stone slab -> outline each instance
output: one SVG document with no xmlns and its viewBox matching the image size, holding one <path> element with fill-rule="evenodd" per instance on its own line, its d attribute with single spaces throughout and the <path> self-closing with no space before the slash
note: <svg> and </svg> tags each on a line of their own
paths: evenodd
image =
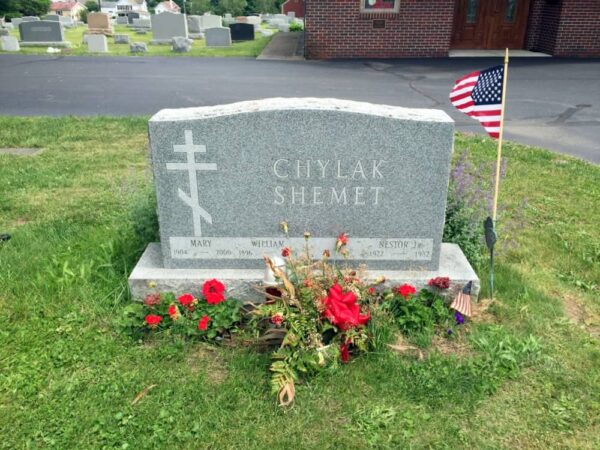
<svg viewBox="0 0 600 450">
<path fill-rule="evenodd" d="M 64 42 L 64 33 L 62 25 L 58 22 L 52 21 L 32 21 L 28 22 L 22 22 L 19 26 L 21 44 L 24 45 L 27 43 L 39 43 L 46 42 L 57 43 Z"/>
<path fill-rule="evenodd" d="M 134 300 L 140 300 L 148 294 L 156 292 L 173 292 L 178 295 L 185 292 L 190 292 L 196 295 L 200 295 L 201 286 L 205 280 L 216 278 L 224 282 L 227 288 L 227 295 L 246 301 L 261 301 L 262 297 L 257 293 L 253 286 L 262 283 L 265 273 L 265 268 L 245 269 L 169 269 L 164 267 L 160 243 L 150 243 L 129 277 L 128 282 L 131 295 Z M 432 271 L 382 271 L 370 270 L 367 275 L 368 280 L 373 281 L 383 275 L 386 279 L 385 286 L 392 287 L 405 283 L 409 283 L 420 289 L 427 286 L 427 282 L 432 278 L 440 276 L 446 276 L 450 278 L 452 284 L 447 292 L 448 297 L 453 297 L 468 281 L 473 281 L 472 298 L 476 300 L 480 290 L 480 281 L 476 274 L 457 245 L 445 243 L 441 245 L 439 269 Z"/>
<path fill-rule="evenodd" d="M 11 52 L 16 52 L 20 51 L 20 46 L 18 41 L 16 37 L 12 36 L 1 36 L 0 39 L 0 49 L 4 51 Z"/>
<path fill-rule="evenodd" d="M 152 43 L 162 44 L 166 43 L 170 44 L 173 37 L 188 37 L 188 30 L 186 16 L 183 14 L 176 14 L 168 12 L 163 12 L 163 13 L 152 15 L 151 18 L 152 33 L 153 37 Z"/>
<path fill-rule="evenodd" d="M 46 47 L 67 48 L 71 48 L 71 42 L 67 41 L 57 42 L 25 42 L 21 41 L 20 44 L 21 47 Z"/>
<path fill-rule="evenodd" d="M 87 40 L 88 51 L 92 53 L 108 53 L 108 45 L 106 36 L 102 34 L 96 34 L 94 35 L 87 35 Z"/>
<path fill-rule="evenodd" d="M 337 236 L 342 232 L 350 233 L 349 260 L 356 265 L 364 263 L 376 270 L 437 270 L 444 223 L 454 124 L 447 114 L 439 110 L 412 109 L 333 99 L 292 98 L 259 100 L 219 106 L 161 111 L 150 119 L 149 131 L 165 268 L 211 268 L 250 269 L 262 267 L 263 252 L 279 252 L 285 245 L 299 252 L 304 246 L 303 231 L 312 232 L 313 255 L 319 255 L 327 248 L 333 255 Z M 279 225 L 283 221 L 289 221 L 289 237 L 282 234 Z"/>
<path fill-rule="evenodd" d="M 255 29 L 253 24 L 245 23 L 235 23 L 229 25 L 231 32 L 231 37 L 232 41 L 249 41 L 255 39 Z"/>
<path fill-rule="evenodd" d="M 227 27 L 217 27 L 215 28 L 209 28 L 205 30 L 205 43 L 206 47 L 230 47 L 232 42 L 231 37 L 231 30 Z"/>
</svg>

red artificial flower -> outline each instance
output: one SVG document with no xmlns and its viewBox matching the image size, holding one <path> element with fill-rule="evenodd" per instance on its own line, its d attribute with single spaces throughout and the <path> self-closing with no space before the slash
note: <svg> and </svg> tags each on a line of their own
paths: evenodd
<svg viewBox="0 0 600 450">
<path fill-rule="evenodd" d="M 215 305 L 225 300 L 223 293 L 225 291 L 225 287 L 219 280 L 213 279 L 205 282 L 202 289 L 203 294 L 208 304 Z"/>
<path fill-rule="evenodd" d="M 406 299 L 410 297 L 412 295 L 416 293 L 416 291 L 415 287 L 409 284 L 403 284 L 397 288 L 397 292 L 403 297 Z"/>
<path fill-rule="evenodd" d="M 346 330 L 366 324 L 370 318 L 370 314 L 360 315 L 360 306 L 356 304 L 357 297 L 352 291 L 343 293 L 342 287 L 337 283 L 330 288 L 328 297 L 324 299 L 325 307 L 324 316 L 333 324 L 342 330 Z"/>
<path fill-rule="evenodd" d="M 376 292 L 374 287 L 369 287 L 368 290 L 369 294 L 374 295 L 375 293 Z"/>
<path fill-rule="evenodd" d="M 431 286 L 435 287 L 442 290 L 447 289 L 449 288 L 450 284 L 450 278 L 448 277 L 436 277 L 429 280 L 428 285 Z"/>
<path fill-rule="evenodd" d="M 179 301 L 181 305 L 186 307 L 191 310 L 192 304 L 195 300 L 195 299 L 192 294 L 187 294 L 187 293 L 178 297 L 178 301 Z"/>
<path fill-rule="evenodd" d="M 199 320 L 198 325 L 198 329 L 202 331 L 204 331 L 207 329 L 209 321 L 211 320 L 209 316 L 205 315 Z"/>
<path fill-rule="evenodd" d="M 178 311 L 176 306 L 174 305 L 170 305 L 168 308 L 168 313 L 171 318 L 171 319 L 176 320 L 178 317 Z"/>
<path fill-rule="evenodd" d="M 161 298 L 159 293 L 155 293 L 157 294 L 150 294 L 146 296 L 144 300 L 144 304 L 149 307 L 151 307 L 159 305 L 161 301 Z"/>
<path fill-rule="evenodd" d="M 277 313 L 270 317 L 271 324 L 272 323 L 278 327 L 281 325 L 284 319 L 284 317 L 282 313 Z"/>
<path fill-rule="evenodd" d="M 336 250 L 339 251 L 343 246 L 347 245 L 348 241 L 348 236 L 346 233 L 342 233 L 338 236 L 336 244 Z"/>
<path fill-rule="evenodd" d="M 349 361 L 350 357 L 349 349 L 347 343 L 345 343 L 340 345 L 340 356 L 341 360 L 343 363 L 347 363 Z"/>
<path fill-rule="evenodd" d="M 160 315 L 156 315 L 150 314 L 145 317 L 145 319 L 146 323 L 151 327 L 155 327 L 161 322 L 162 318 Z"/>
<path fill-rule="evenodd" d="M 290 248 L 288 247 L 284 247 L 281 252 L 282 257 L 286 257 L 290 256 L 291 252 Z"/>
</svg>

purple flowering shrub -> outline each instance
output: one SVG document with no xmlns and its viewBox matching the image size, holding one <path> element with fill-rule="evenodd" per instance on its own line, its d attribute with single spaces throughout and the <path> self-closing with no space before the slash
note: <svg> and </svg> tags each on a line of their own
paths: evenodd
<svg viewBox="0 0 600 450">
<path fill-rule="evenodd" d="M 477 267 L 487 258 L 483 230 L 483 222 L 487 216 L 491 216 L 493 203 L 493 192 L 495 176 L 495 161 L 477 165 L 472 162 L 469 151 L 467 150 L 460 154 L 451 171 L 446 213 L 446 219 L 443 237 L 443 241 L 458 244 L 471 264 Z M 525 199 L 522 205 L 508 215 L 505 205 L 498 203 L 498 211 L 497 232 L 499 238 L 495 248 L 496 254 L 517 247 L 516 232 L 525 226 L 524 211 L 526 204 Z M 506 173 L 506 158 L 501 161 L 500 180 L 500 188 Z"/>
</svg>

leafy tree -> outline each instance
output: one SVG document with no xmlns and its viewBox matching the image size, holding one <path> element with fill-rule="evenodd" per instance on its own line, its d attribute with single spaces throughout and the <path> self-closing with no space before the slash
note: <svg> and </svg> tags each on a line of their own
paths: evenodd
<svg viewBox="0 0 600 450">
<path fill-rule="evenodd" d="M 260 13 L 277 13 L 280 9 L 277 4 L 277 0 L 253 0 L 254 6 L 254 10 L 251 12 Z"/>
<path fill-rule="evenodd" d="M 96 0 L 88 0 L 85 4 L 85 6 L 89 12 L 96 12 L 100 10 L 98 3 Z"/>
<path fill-rule="evenodd" d="M 19 11 L 19 2 L 16 0 L 0 0 L 0 15 L 4 15 L 8 13 L 18 13 Z"/>
<path fill-rule="evenodd" d="M 206 12 L 210 12 L 210 11 L 214 10 L 211 0 L 191 0 L 188 10 L 189 14 L 200 15 Z"/>
<path fill-rule="evenodd" d="M 17 10 L 26 16 L 39 16 L 47 14 L 49 10 L 50 6 L 50 0 L 29 0 L 25 1 L 16 2 L 19 6 Z"/>
<path fill-rule="evenodd" d="M 219 0 L 219 7 L 218 14 L 222 15 L 229 12 L 233 16 L 238 16 L 243 14 L 247 4 L 247 0 Z"/>
<path fill-rule="evenodd" d="M 83 21 L 82 22 L 87 24 L 87 21 L 88 11 L 84 9 L 84 10 L 81 11 L 79 15 L 79 20 Z"/>
</svg>

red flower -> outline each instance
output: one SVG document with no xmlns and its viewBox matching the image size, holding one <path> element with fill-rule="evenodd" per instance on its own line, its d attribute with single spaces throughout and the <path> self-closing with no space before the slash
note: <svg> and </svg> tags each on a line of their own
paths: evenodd
<svg viewBox="0 0 600 450">
<path fill-rule="evenodd" d="M 347 245 L 348 241 L 348 236 L 346 233 L 342 233 L 338 236 L 336 244 L 336 250 L 339 251 L 343 246 Z"/>
<path fill-rule="evenodd" d="M 448 277 L 436 277 L 429 280 L 428 285 L 431 286 L 435 287 L 442 290 L 447 289 L 449 288 L 450 284 L 450 278 Z"/>
<path fill-rule="evenodd" d="M 410 297 L 412 295 L 416 293 L 416 291 L 415 287 L 409 284 L 404 284 L 397 288 L 397 292 L 403 297 L 406 299 Z"/>
<path fill-rule="evenodd" d="M 171 318 L 171 319 L 176 320 L 178 316 L 178 311 L 176 306 L 174 305 L 170 305 L 168 308 L 168 313 Z"/>
<path fill-rule="evenodd" d="M 144 304 L 149 307 L 151 307 L 159 305 L 161 301 L 161 298 L 159 293 L 155 293 L 157 294 L 150 294 L 146 296 L 144 300 Z"/>
<path fill-rule="evenodd" d="M 156 315 L 150 314 L 145 317 L 145 319 L 146 323 L 151 327 L 155 327 L 161 322 L 162 318 L 160 315 Z"/>
<path fill-rule="evenodd" d="M 270 317 L 271 324 L 272 323 L 278 327 L 281 325 L 284 319 L 284 317 L 282 313 L 277 313 Z"/>
<path fill-rule="evenodd" d="M 179 297 L 178 298 L 178 302 L 179 300 L 180 304 L 186 307 L 190 308 L 192 304 L 195 300 L 192 294 L 184 294 Z"/>
<path fill-rule="evenodd" d="M 368 290 L 369 294 L 374 295 L 375 293 L 376 292 L 374 287 L 369 287 Z"/>
<path fill-rule="evenodd" d="M 281 252 L 282 257 L 286 257 L 290 256 L 291 252 L 290 248 L 288 247 L 284 247 Z"/>
<path fill-rule="evenodd" d="M 324 315 L 330 322 L 342 330 L 346 330 L 366 324 L 370 318 L 370 314 L 360 315 L 360 306 L 356 304 L 356 295 L 352 292 L 343 293 L 341 286 L 337 283 L 330 288 L 328 297 L 325 300 L 325 310 Z"/>
<path fill-rule="evenodd" d="M 204 331 L 207 329 L 209 321 L 211 320 L 209 316 L 204 315 L 199 321 L 198 324 L 198 329 L 202 331 Z"/>
<path fill-rule="evenodd" d="M 225 291 L 225 287 L 219 280 L 213 279 L 205 282 L 202 289 L 203 294 L 209 304 L 215 305 L 225 300 L 223 293 Z"/>
<path fill-rule="evenodd" d="M 340 356 L 341 360 L 343 363 L 347 363 L 349 361 L 350 357 L 349 349 L 347 343 L 345 343 L 340 345 Z"/>
</svg>

